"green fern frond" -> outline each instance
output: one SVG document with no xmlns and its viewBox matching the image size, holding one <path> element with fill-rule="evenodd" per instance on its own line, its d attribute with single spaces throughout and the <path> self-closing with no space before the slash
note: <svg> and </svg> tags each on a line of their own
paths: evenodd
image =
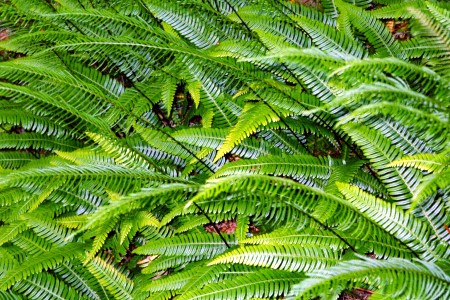
<svg viewBox="0 0 450 300">
<path fill-rule="evenodd" d="M 351 60 L 357 58 L 362 58 L 367 55 L 366 51 L 357 43 L 349 38 L 344 34 L 334 29 L 333 27 L 325 25 L 319 21 L 313 21 L 304 17 L 296 17 L 294 19 L 307 33 L 311 38 L 315 46 L 327 53 L 331 53 L 333 56 L 340 57 L 346 60 Z"/>
<path fill-rule="evenodd" d="M 259 30 L 270 33 L 283 38 L 285 42 L 296 46 L 301 47 L 309 46 L 311 42 L 309 38 L 296 28 L 292 22 L 278 22 L 274 21 L 273 17 L 265 13 L 265 10 L 263 6 L 247 6 L 242 8 L 238 12 L 239 16 L 245 20 L 246 24 L 253 30 Z M 236 14 L 232 14 L 227 17 L 236 22 L 241 22 Z"/>
<path fill-rule="evenodd" d="M 156 255 L 154 254 L 167 255 L 174 255 L 191 256 L 206 255 L 212 257 L 226 250 L 226 246 L 219 236 L 212 234 L 205 233 L 201 234 L 197 233 L 193 234 L 189 234 L 177 236 L 167 239 L 159 240 L 150 242 L 134 250 L 135 253 L 139 254 Z M 228 243 L 232 245 L 236 243 L 233 237 L 227 237 L 226 239 Z"/>
<path fill-rule="evenodd" d="M 406 1 L 402 2 L 392 1 L 377 1 L 378 3 L 383 4 L 388 4 L 380 8 L 374 10 L 373 13 L 374 16 L 380 19 L 408 19 L 412 17 L 412 15 L 408 8 L 413 7 L 420 9 L 425 9 L 424 1 Z"/>
<path fill-rule="evenodd" d="M 418 204 L 428 197 L 435 194 L 436 191 L 440 189 L 443 190 L 448 189 L 450 180 L 449 178 L 450 170 L 445 169 L 445 171 L 424 177 L 414 192 L 412 202 L 412 209 Z"/>
<path fill-rule="evenodd" d="M 195 267 L 191 269 L 185 270 L 180 272 L 154 281 L 146 285 L 143 289 L 147 291 L 153 292 L 168 291 L 174 291 L 182 289 L 196 274 L 198 272 L 204 270 Z M 212 273 L 214 271 L 207 269 Z M 219 268 L 222 270 L 225 268 Z"/>
<path fill-rule="evenodd" d="M 105 152 L 111 156 L 115 158 L 115 163 L 132 169 L 137 168 L 154 169 L 155 164 L 146 157 L 145 157 L 135 149 L 128 147 L 128 145 L 117 140 L 109 137 L 94 133 L 87 132 L 86 134 L 95 142 L 100 145 Z"/>
<path fill-rule="evenodd" d="M 27 230 L 28 226 L 27 227 L 27 222 L 23 220 L 19 220 L 6 225 L 2 225 L 0 228 L 0 245 L 2 245 L 8 242 L 23 231 Z"/>
<path fill-rule="evenodd" d="M 71 151 L 75 150 L 81 147 L 81 143 L 75 140 L 58 138 L 37 133 L 8 134 L 0 134 L 0 148 L 7 149 L 16 149 L 20 150 L 25 149 L 48 150 Z"/>
<path fill-rule="evenodd" d="M 263 267 L 284 270 L 294 272 L 307 271 L 325 268 L 336 264 L 339 260 L 339 253 L 335 249 L 315 247 L 317 246 L 310 247 L 303 245 L 285 245 L 278 247 L 271 245 L 259 245 L 255 246 L 250 246 L 240 247 L 222 254 L 213 259 L 208 265 L 225 264 L 229 263 Z"/>
<path fill-rule="evenodd" d="M 389 163 L 401 157 L 402 155 L 401 151 L 393 147 L 392 142 L 379 133 L 367 127 L 360 125 L 358 127 L 354 124 L 347 123 L 342 128 L 354 139 L 355 143 L 361 147 L 365 155 L 371 162 L 374 167 L 377 171 L 381 180 L 385 185 L 391 197 L 400 205 L 408 208 L 410 204 L 410 200 L 414 189 L 421 177 L 418 172 L 412 172 L 411 169 L 396 169 L 388 167 Z"/>
<path fill-rule="evenodd" d="M 188 129 L 183 129 L 175 131 L 170 135 L 178 141 L 199 147 L 206 147 L 212 149 L 219 150 L 225 141 L 228 132 L 226 129 L 212 128 L 190 128 Z M 247 138 L 230 150 L 230 154 L 235 154 L 243 158 L 254 158 L 265 155 L 276 154 L 277 150 L 269 146 L 269 144 L 264 141 L 250 138 Z"/>
<path fill-rule="evenodd" d="M 13 239 L 12 242 L 14 245 L 20 247 L 24 251 L 30 255 L 34 255 L 45 252 L 49 251 L 53 245 L 49 241 L 45 239 L 40 237 L 32 231 L 28 230 L 20 234 Z"/>
<path fill-rule="evenodd" d="M 378 72 L 388 73 L 408 80 L 411 84 L 413 86 L 419 87 L 425 91 L 428 91 L 435 87 L 443 78 L 431 69 L 424 66 L 419 66 L 405 62 L 405 61 L 395 58 L 387 57 L 389 58 L 370 58 L 362 60 L 354 60 L 349 62 L 345 65 L 335 70 L 330 76 L 336 77 L 339 76 L 339 82 L 348 82 L 349 85 L 356 86 L 355 80 L 366 83 L 368 81 L 377 80 L 378 82 L 380 76 Z M 354 78 L 355 72 L 361 72 L 362 78 Z"/>
<path fill-rule="evenodd" d="M 21 265 L 14 269 L 4 272 L 1 277 L 0 289 L 5 290 L 12 286 L 15 283 L 34 274 L 36 274 L 48 268 L 55 268 L 59 264 L 65 261 L 69 261 L 82 255 L 83 251 L 83 244 L 71 243 L 60 247 L 55 247 L 46 253 L 28 257 Z"/>
<path fill-rule="evenodd" d="M 171 268 L 175 268 L 207 259 L 208 259 L 208 255 L 190 256 L 162 256 L 155 259 L 146 267 L 142 269 L 142 274 L 154 274 L 157 272 L 163 271 Z"/>
<path fill-rule="evenodd" d="M 246 137 L 253 133 L 258 127 L 262 125 L 266 125 L 271 122 L 277 122 L 280 118 L 280 114 L 267 105 L 262 103 L 248 103 L 244 108 L 243 112 L 239 119 L 237 124 L 232 128 L 227 137 L 224 143 L 216 155 L 215 160 L 216 161 L 228 152 L 235 146 L 239 143 Z"/>
<path fill-rule="evenodd" d="M 0 298 L 10 299 L 251 299 L 312 298 L 337 299 L 349 290 L 363 288 L 373 292 L 372 298 L 426 299 L 450 299 L 448 227 L 450 209 L 449 130 L 450 5 L 443 0 L 424 1 L 364 0 L 281 1 L 269 0 L 137 0 L 13 0 L 0 3 Z"/>
<path fill-rule="evenodd" d="M 165 205 L 171 207 L 183 201 L 190 193 L 194 192 L 198 189 L 195 185 L 173 184 L 174 185 L 158 186 L 160 188 L 144 189 L 140 192 L 120 197 L 114 201 L 108 206 L 103 207 L 95 212 L 95 213 L 89 216 L 87 223 L 83 229 L 94 228 L 99 225 L 103 226 L 107 225 L 109 220 L 116 219 L 121 215 L 132 212 L 136 210 L 145 208 L 147 209 L 151 209 L 163 204 L 163 197 L 171 197 L 171 202 L 165 202 Z"/>
<path fill-rule="evenodd" d="M 99 226 L 97 226 L 93 232 L 90 232 L 90 234 L 93 238 L 92 247 L 89 252 L 90 253 L 87 253 L 85 262 L 87 263 L 88 262 L 92 260 L 103 247 L 105 244 L 107 238 L 111 231 L 116 225 L 119 221 L 117 217 L 113 219 L 111 217 L 108 221 Z"/>
<path fill-rule="evenodd" d="M 290 293 L 289 299 L 310 299 L 316 296 L 328 296 L 331 290 L 341 290 L 343 285 L 351 288 L 356 287 L 366 286 L 375 291 L 375 295 L 382 297 L 393 298 L 393 297 L 405 299 L 416 298 L 427 298 L 432 299 L 447 298 L 450 294 L 448 287 L 449 282 L 449 276 L 444 273 L 437 265 L 430 263 L 426 263 L 420 264 L 401 259 L 375 260 L 362 257 L 358 260 L 350 260 L 339 264 L 331 268 L 324 272 L 313 272 L 309 274 L 309 278 L 294 286 Z M 349 285 L 348 281 L 350 278 L 353 280 Z M 427 287 L 422 287 L 425 282 Z"/>
<path fill-rule="evenodd" d="M 436 21 L 438 22 L 448 30 L 450 30 L 450 12 L 430 2 L 426 2 L 427 7 L 433 16 L 434 16 Z"/>
<path fill-rule="evenodd" d="M 21 167 L 34 160 L 35 158 L 32 153 L 22 152 L 1 152 L 0 155 L 0 167 L 4 168 L 5 169 L 17 169 Z"/>
<path fill-rule="evenodd" d="M 179 297 L 180 300 L 192 300 L 235 299 L 245 298 L 272 297 L 280 296 L 288 292 L 293 283 L 297 282 L 304 276 L 298 273 L 286 272 L 279 271 L 275 272 L 267 270 L 262 270 L 256 273 L 237 277 L 234 279 L 208 285 L 202 289 L 194 290 L 188 292 Z"/>
<path fill-rule="evenodd" d="M 149 171 L 139 170 L 131 170 L 114 165 L 108 165 L 98 166 L 94 165 L 88 166 L 78 166 L 66 164 L 61 164 L 63 165 L 41 167 L 41 169 L 37 169 L 19 170 L 11 173 L 0 181 L 0 187 L 3 188 L 7 186 L 12 187 L 22 187 L 28 184 L 32 184 L 38 181 L 46 180 L 50 180 L 56 176 L 65 180 L 66 184 L 80 180 L 85 181 L 95 177 L 99 185 L 107 186 L 113 189 L 114 185 L 118 190 L 125 188 L 129 189 L 129 187 L 126 183 L 132 181 L 149 182 L 160 179 L 165 178 L 169 179 L 170 177 Z M 99 178 L 103 178 L 103 180 L 99 180 Z"/>
<path fill-rule="evenodd" d="M 332 249 L 339 249 L 346 247 L 344 243 L 335 236 L 334 236 L 329 232 L 322 230 L 318 229 L 314 229 L 308 230 L 304 232 L 295 232 L 290 228 L 284 228 L 270 233 L 258 235 L 240 241 L 241 244 L 260 245 L 302 245 L 311 246 L 315 245 L 324 247 L 328 247 Z"/>
<path fill-rule="evenodd" d="M 401 166 L 417 168 L 426 171 L 433 173 L 439 173 L 450 166 L 450 156 L 447 154 L 430 154 L 426 153 L 424 154 L 420 154 L 409 156 L 403 157 L 390 163 L 389 166 L 394 166 L 398 167 Z"/>
<path fill-rule="evenodd" d="M 284 176 L 294 178 L 319 178 L 324 179 L 328 178 L 331 172 L 333 163 L 331 158 L 320 157 L 318 158 L 306 155 L 291 155 L 286 157 L 280 156 L 261 157 L 253 160 L 241 160 L 226 165 L 214 174 L 213 178 L 216 178 L 230 175 L 249 174 L 261 174 L 279 176 Z"/>
<path fill-rule="evenodd" d="M 17 283 L 13 286 L 12 290 L 22 294 L 32 299 L 89 299 L 82 296 L 69 286 L 63 282 L 57 279 L 50 274 L 46 273 L 38 273 L 27 278 Z"/>
<path fill-rule="evenodd" d="M 71 216 L 60 218 L 56 220 L 56 223 L 67 228 L 75 229 L 79 229 L 85 225 L 87 221 L 87 215 L 74 215 L 76 216 Z"/>
<path fill-rule="evenodd" d="M 114 297 L 122 299 L 132 299 L 131 294 L 133 287 L 133 282 L 124 275 L 114 268 L 111 264 L 104 260 L 99 257 L 96 257 L 91 260 L 87 266 L 88 270 L 96 277 L 102 287 L 106 288 Z"/>
<path fill-rule="evenodd" d="M 371 45 L 375 48 L 377 57 L 397 57 L 402 58 L 404 55 L 401 47 L 384 25 L 373 16 L 360 8 L 357 8 L 340 0 L 336 0 L 339 9 L 345 9 L 349 15 L 351 23 L 366 36 Z"/>
<path fill-rule="evenodd" d="M 371 235 L 367 235 L 367 232 L 359 234 L 355 232 L 339 232 L 341 239 L 330 231 L 319 229 L 308 229 L 298 231 L 290 227 L 277 230 L 270 233 L 258 235 L 240 241 L 241 244 L 260 245 L 303 245 L 307 247 L 312 246 L 319 246 L 323 248 L 332 249 L 335 251 L 339 251 L 348 247 L 343 241 L 347 241 L 361 253 L 373 252 L 381 257 L 410 257 L 407 248 L 398 243 L 394 242 L 388 238 L 384 240 L 383 233 L 375 230 Z"/>
<path fill-rule="evenodd" d="M 358 188 L 347 184 L 337 183 L 340 192 L 359 210 L 363 212 L 367 217 L 393 235 L 408 246 L 412 250 L 417 253 L 420 253 L 422 258 L 431 261 L 438 259 L 442 254 L 445 255 L 439 245 L 431 241 L 431 229 L 423 222 L 406 213 L 392 204 L 383 201 L 371 195 L 364 192 Z M 389 216 L 392 216 L 389 221 L 383 211 L 390 211 Z"/>
</svg>

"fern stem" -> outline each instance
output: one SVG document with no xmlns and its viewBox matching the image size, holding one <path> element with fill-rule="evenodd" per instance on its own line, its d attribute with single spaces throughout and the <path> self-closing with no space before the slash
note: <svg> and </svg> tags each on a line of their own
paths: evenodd
<svg viewBox="0 0 450 300">
<path fill-rule="evenodd" d="M 312 215 L 303 210 L 296 207 L 295 204 L 288 202 L 288 204 L 290 204 L 298 209 L 303 213 L 316 222 L 324 228 L 332 233 L 339 239 L 349 247 L 353 252 L 357 253 L 356 249 L 345 239 L 333 229 Z"/>
<path fill-rule="evenodd" d="M 197 203 L 193 202 L 194 206 L 199 210 L 201 214 L 203 214 L 212 225 L 214 229 L 219 236 L 229 250 L 230 246 L 226 240 L 221 233 L 219 228 L 217 226 L 208 215 Z"/>
<path fill-rule="evenodd" d="M 241 17 L 238 13 L 236 9 L 234 7 L 228 0 L 224 0 L 225 2 L 235 14 L 242 23 L 247 30 L 250 34 L 252 37 L 254 34 L 253 32 L 248 25 Z"/>
<path fill-rule="evenodd" d="M 217 0 L 214 0 L 214 3 L 217 11 L 219 12 L 219 6 Z"/>
<path fill-rule="evenodd" d="M 84 10 L 85 8 L 81 1 L 79 0 L 77 0 L 78 3 Z M 92 6 L 92 2 L 90 0 L 90 2 Z"/>
</svg>

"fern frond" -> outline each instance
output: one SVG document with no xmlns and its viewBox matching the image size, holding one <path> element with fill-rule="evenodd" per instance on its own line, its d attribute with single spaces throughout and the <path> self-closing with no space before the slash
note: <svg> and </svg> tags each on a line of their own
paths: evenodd
<svg viewBox="0 0 450 300">
<path fill-rule="evenodd" d="M 263 157 L 253 160 L 241 160 L 226 165 L 214 174 L 213 178 L 216 178 L 230 175 L 249 174 L 259 174 L 279 176 L 284 176 L 293 178 L 297 178 L 301 177 L 306 178 L 319 178 L 324 179 L 329 177 L 333 163 L 331 158 L 320 157 L 318 158 L 306 155 L 291 155 L 286 157 L 278 156 Z"/>
<path fill-rule="evenodd" d="M 341 249 L 346 246 L 343 242 L 329 232 L 317 229 L 306 230 L 305 232 L 295 232 L 290 228 L 282 228 L 282 229 L 269 233 L 254 236 L 240 241 L 241 244 L 260 245 L 300 245 L 311 246 L 315 245 L 324 247 L 328 247 L 332 249 Z"/>
<path fill-rule="evenodd" d="M 358 188 L 347 184 L 337 183 L 339 190 L 346 198 L 369 218 L 387 231 L 406 244 L 415 252 L 419 252 L 424 259 L 432 261 L 438 259 L 441 255 L 443 250 L 434 242 L 430 241 L 431 237 L 431 229 L 424 223 L 391 204 L 383 201 L 373 196 L 362 191 Z M 389 216 L 392 216 L 390 220 L 386 219 L 385 211 L 389 211 Z"/>
<path fill-rule="evenodd" d="M 72 151 L 78 149 L 83 145 L 81 143 L 75 140 L 71 139 L 65 139 L 44 135 L 37 133 L 23 133 L 21 134 L 0 134 L 0 148 L 7 149 L 16 149 L 20 150 L 24 149 L 49 150 Z"/>
<path fill-rule="evenodd" d="M 402 58 L 404 55 L 400 45 L 394 38 L 384 25 L 373 16 L 360 8 L 357 8 L 340 0 L 336 0 L 339 9 L 345 9 L 349 15 L 351 23 L 366 36 L 371 45 L 375 48 L 377 57 L 397 57 Z"/>
<path fill-rule="evenodd" d="M 78 166 L 66 164 L 49 167 L 41 167 L 41 169 L 37 169 L 19 170 L 11 173 L 0 181 L 0 187 L 3 188 L 7 186 L 12 187 L 22 187 L 26 185 L 35 183 L 44 180 L 49 180 L 57 176 L 60 178 L 65 180 L 66 184 L 80 180 L 88 180 L 95 177 L 99 185 L 105 185 L 113 188 L 114 184 L 118 189 L 129 188 L 125 183 L 132 181 L 149 182 L 159 178 L 171 178 L 160 174 L 142 170 L 131 170 L 114 165 L 108 165 L 98 166 L 94 165 L 88 166 Z M 98 179 L 103 177 L 103 181 Z M 113 182 L 110 181 L 114 178 Z"/>
<path fill-rule="evenodd" d="M 239 119 L 237 124 L 232 128 L 227 137 L 224 143 L 216 155 L 215 160 L 216 161 L 229 151 L 246 137 L 253 133 L 259 126 L 278 121 L 280 118 L 279 114 L 267 105 L 262 103 L 248 103 L 244 108 L 243 112 Z"/>
<path fill-rule="evenodd" d="M 91 260 L 87 266 L 88 270 L 96 277 L 100 284 L 102 286 L 108 290 L 114 297 L 122 299 L 132 299 L 131 294 L 133 287 L 133 282 L 127 278 L 124 274 L 120 273 L 119 271 L 106 261 L 98 257 L 96 257 Z"/>
<path fill-rule="evenodd" d="M 426 171 L 433 173 L 439 173 L 450 166 L 450 156 L 447 154 L 430 154 L 426 153 L 424 154 L 419 154 L 410 156 L 406 156 L 394 161 L 389 164 L 389 166 L 397 166 L 397 167 L 401 166 L 417 168 Z"/>
<path fill-rule="evenodd" d="M 86 134 L 95 142 L 101 146 L 103 150 L 111 156 L 115 158 L 115 163 L 132 169 L 137 168 L 153 169 L 155 165 L 152 161 L 143 155 L 135 149 L 129 147 L 124 143 L 120 143 L 120 141 L 113 139 L 109 137 L 94 133 L 87 132 Z"/>
<path fill-rule="evenodd" d="M 357 43 L 349 38 L 344 34 L 334 29 L 333 27 L 325 25 L 319 21 L 313 21 L 304 17 L 296 17 L 294 19 L 307 33 L 311 38 L 315 46 L 327 53 L 330 53 L 334 56 L 347 60 L 351 60 L 357 58 L 364 58 L 367 54 L 363 48 Z"/>
<path fill-rule="evenodd" d="M 261 30 L 275 35 L 283 38 L 285 42 L 296 46 L 301 47 L 309 46 L 311 42 L 309 38 L 296 28 L 292 22 L 278 22 L 274 21 L 273 17 L 266 13 L 265 12 L 265 8 L 262 6 L 248 6 L 241 8 L 238 12 L 239 16 L 245 20 L 246 24 L 253 30 Z M 232 14 L 227 17 L 236 22 L 241 22 L 236 14 Z"/>
<path fill-rule="evenodd" d="M 285 272 L 279 271 L 275 272 L 267 270 L 262 270 L 256 273 L 237 277 L 234 279 L 208 285 L 202 289 L 194 290 L 186 293 L 179 297 L 180 300 L 197 300 L 230 299 L 269 297 L 276 297 L 287 293 L 291 287 L 293 283 L 297 282 L 304 276 L 298 273 Z"/>
<path fill-rule="evenodd" d="M 414 192 L 412 202 L 412 208 L 421 202 L 426 198 L 434 194 L 438 189 L 444 190 L 448 188 L 450 180 L 448 175 L 450 174 L 450 170 L 445 170 L 445 171 L 427 176 L 422 180 Z"/>
<path fill-rule="evenodd" d="M 25 221 L 21 220 L 19 220 L 6 225 L 2 225 L 0 228 L 0 245 L 2 245 L 8 242 L 14 238 L 16 236 L 27 229 L 28 227 Z"/>
<path fill-rule="evenodd" d="M 352 260 L 341 263 L 325 271 L 311 273 L 309 278 L 294 286 L 290 293 L 289 299 L 309 299 L 316 296 L 327 296 L 330 290 L 359 287 L 366 284 L 371 290 L 375 290 L 375 295 L 390 298 L 394 297 L 411 298 L 427 298 L 432 299 L 447 298 L 450 294 L 448 287 L 450 278 L 437 265 L 430 263 L 426 263 L 420 264 L 401 259 L 375 260 L 362 257 L 358 260 Z M 426 288 L 422 286 L 426 283 Z"/>
<path fill-rule="evenodd" d="M 50 274 L 46 273 L 38 273 L 15 284 L 12 289 L 17 292 L 22 294 L 32 299 L 89 299 L 82 296 L 69 286 L 63 282 L 57 279 Z"/>
<path fill-rule="evenodd" d="M 380 179 L 385 185 L 391 197 L 400 205 L 407 208 L 410 206 L 410 200 L 414 189 L 421 177 L 419 173 L 406 169 L 396 169 L 387 167 L 389 163 L 401 157 L 402 153 L 398 149 L 394 148 L 390 140 L 369 128 L 349 123 L 344 125 L 344 129 L 362 149 L 365 155 L 371 162 L 374 167 L 378 172 Z"/>
<path fill-rule="evenodd" d="M 303 245 L 285 245 L 281 247 L 277 247 L 272 245 L 259 245 L 255 246 L 247 246 L 238 248 L 224 253 L 214 258 L 208 265 L 225 264 L 229 263 L 263 267 L 294 272 L 306 271 L 325 268 L 333 265 L 339 261 L 339 252 L 328 248 L 310 247 Z"/>
<path fill-rule="evenodd" d="M 0 298 L 11 299 L 224 299 L 341 298 L 344 291 L 362 287 L 373 292 L 373 298 L 438 299 L 450 298 L 448 228 L 450 207 L 449 134 L 450 5 L 444 1 L 344 0 L 301 1 L 251 0 L 57 0 L 6 0 L 0 6 Z M 213 222 L 223 234 L 210 233 Z M 398 32 L 406 32 L 407 40 L 400 40 Z"/>
<path fill-rule="evenodd" d="M 142 274 L 153 274 L 157 272 L 186 265 L 190 263 L 193 263 L 207 259 L 208 259 L 208 255 L 192 256 L 162 256 L 155 259 L 146 267 L 142 269 Z"/>
<path fill-rule="evenodd" d="M 29 255 L 35 255 L 40 253 L 49 251 L 53 245 L 49 241 L 28 230 L 28 231 L 23 232 L 14 238 L 12 241 L 14 245 L 19 247 Z"/>
<path fill-rule="evenodd" d="M 200 234 L 196 233 L 194 234 L 189 234 L 177 236 L 167 239 L 159 240 L 150 242 L 134 250 L 134 253 L 150 255 L 148 254 L 173 255 L 191 256 L 205 255 L 212 257 L 226 250 L 227 247 L 219 236 L 206 233 Z M 231 237 L 227 237 L 227 242 L 232 245 L 237 242 Z"/>
<path fill-rule="evenodd" d="M 4 272 L 1 277 L 0 289 L 5 290 L 12 286 L 15 283 L 34 274 L 38 273 L 45 269 L 54 268 L 59 264 L 65 261 L 69 261 L 82 255 L 83 251 L 83 244 L 71 243 L 60 247 L 55 247 L 45 253 L 28 257 L 21 265 L 14 269 Z"/>
<path fill-rule="evenodd" d="M 31 153 L 23 152 L 1 152 L 0 155 L 0 167 L 7 169 L 17 169 L 21 167 L 34 160 L 35 158 Z"/>
</svg>

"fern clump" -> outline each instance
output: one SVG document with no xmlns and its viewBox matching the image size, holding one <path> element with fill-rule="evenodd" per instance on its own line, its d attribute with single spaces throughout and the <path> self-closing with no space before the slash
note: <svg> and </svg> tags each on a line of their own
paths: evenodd
<svg viewBox="0 0 450 300">
<path fill-rule="evenodd" d="M 331 0 L 314 1 L 186 0 L 157 1 L 143 0 L 5 0 L 0 6 L 0 298 L 12 299 L 331 299 L 354 289 L 364 289 L 374 299 L 450 299 L 450 152 L 449 102 L 450 88 L 450 7 L 445 1 Z"/>
</svg>

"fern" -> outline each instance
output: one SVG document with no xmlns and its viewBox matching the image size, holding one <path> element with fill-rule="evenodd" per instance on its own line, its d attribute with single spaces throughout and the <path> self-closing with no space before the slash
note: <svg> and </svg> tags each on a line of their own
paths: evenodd
<svg viewBox="0 0 450 300">
<path fill-rule="evenodd" d="M 353 289 L 366 289 L 372 298 L 449 299 L 449 195 L 449 117 L 450 7 L 445 1 L 341 0 L 310 1 L 310 6 L 299 3 L 306 1 L 245 0 L 137 0 L 13 0 L 0 3 L 0 299 L 331 299 Z M 401 25 L 407 39 L 399 40 L 395 24 Z"/>
<path fill-rule="evenodd" d="M 310 274 L 311 278 L 307 279 L 297 286 L 293 286 L 293 294 L 299 295 L 291 298 L 306 299 L 320 295 L 328 295 L 329 291 L 341 288 L 340 283 L 345 282 L 351 277 L 354 281 L 353 286 L 357 286 L 358 283 L 365 283 L 369 286 L 377 289 L 376 295 L 382 297 L 400 297 L 405 299 L 413 297 L 430 297 L 434 299 L 443 298 L 447 297 L 449 292 L 447 287 L 449 280 L 448 276 L 437 266 L 429 263 L 420 264 L 398 259 L 393 259 L 385 261 L 370 260 L 365 258 L 362 260 L 352 260 L 344 262 L 339 265 L 329 269 L 329 272 L 316 272 Z M 429 282 L 433 287 L 426 294 L 414 287 L 424 282 Z M 381 290 L 375 286 L 382 286 Z M 404 280 L 397 280 L 400 278 Z"/>
</svg>

